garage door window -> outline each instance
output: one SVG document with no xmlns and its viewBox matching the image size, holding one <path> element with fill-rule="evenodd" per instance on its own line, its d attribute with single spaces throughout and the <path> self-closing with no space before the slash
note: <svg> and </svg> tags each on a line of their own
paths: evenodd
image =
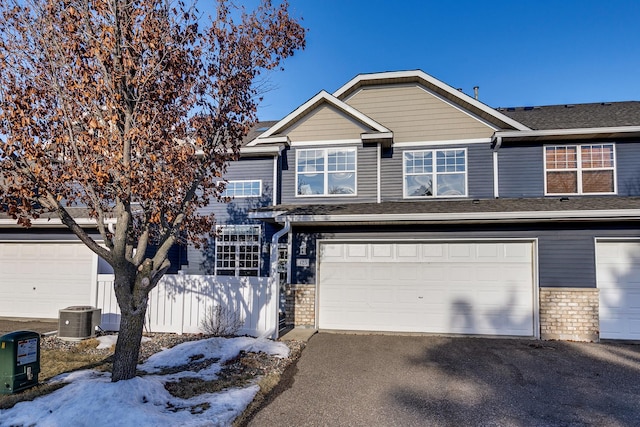
<svg viewBox="0 0 640 427">
<path fill-rule="evenodd" d="M 403 155 L 404 191 L 404 198 L 453 197 L 467 196 L 467 178 L 466 149 L 447 149 L 445 150 L 433 150 L 405 151 Z"/>
</svg>

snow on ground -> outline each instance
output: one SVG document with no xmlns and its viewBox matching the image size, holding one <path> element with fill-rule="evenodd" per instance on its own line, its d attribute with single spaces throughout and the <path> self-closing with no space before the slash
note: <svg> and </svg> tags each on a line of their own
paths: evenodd
<svg viewBox="0 0 640 427">
<path fill-rule="evenodd" d="M 0 411 L 0 426 L 35 426 L 39 427 L 86 426 L 133 426 L 137 427 L 176 426 L 228 426 L 251 402 L 258 390 L 258 385 L 251 385 L 245 388 L 225 390 L 217 393 L 200 395 L 187 400 L 171 396 L 164 388 L 164 384 L 182 376 L 194 376 L 207 380 L 214 379 L 225 361 L 235 358 L 242 350 L 249 352 L 263 352 L 282 357 L 288 357 L 288 347 L 282 343 L 261 339 L 241 337 L 232 339 L 214 338 L 184 343 L 155 354 L 137 368 L 149 374 L 126 381 L 110 383 L 110 374 L 91 370 L 78 371 L 60 375 L 50 381 L 68 383 L 64 387 L 30 402 L 20 402 L 12 408 Z M 162 368 L 182 366 L 203 354 L 205 359 L 220 359 L 199 372 L 187 371 L 170 375 L 160 375 Z"/>
</svg>

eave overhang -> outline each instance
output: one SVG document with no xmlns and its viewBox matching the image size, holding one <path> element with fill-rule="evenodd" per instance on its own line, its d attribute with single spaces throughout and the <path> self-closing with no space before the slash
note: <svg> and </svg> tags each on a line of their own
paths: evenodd
<svg viewBox="0 0 640 427">
<path fill-rule="evenodd" d="M 496 131 L 493 138 L 495 142 L 500 139 L 504 142 L 545 141 L 572 140 L 597 139 L 614 139 L 640 137 L 640 126 L 623 126 L 619 127 L 602 127 L 594 128 L 560 129 L 530 130 L 510 131 Z"/>
<path fill-rule="evenodd" d="M 458 213 L 438 214 L 430 213 L 412 214 L 328 215 L 290 215 L 284 212 L 266 214 L 249 214 L 250 218 L 271 222 L 283 223 L 287 221 L 293 224 L 302 225 L 383 225 L 442 224 L 476 224 L 499 223 L 565 222 L 586 221 L 640 221 L 640 209 L 630 210 L 574 211 L 544 211 L 489 213 Z"/>
</svg>

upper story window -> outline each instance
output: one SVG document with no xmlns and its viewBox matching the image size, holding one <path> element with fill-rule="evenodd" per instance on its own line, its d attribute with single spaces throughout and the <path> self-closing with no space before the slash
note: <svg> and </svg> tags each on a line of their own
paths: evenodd
<svg viewBox="0 0 640 427">
<path fill-rule="evenodd" d="M 405 151 L 403 154 L 404 198 L 454 197 L 467 196 L 467 178 L 466 149 L 443 149 L 436 150 Z"/>
<path fill-rule="evenodd" d="M 259 225 L 227 225 L 219 227 L 216 239 L 215 264 L 215 274 L 229 276 L 258 276 L 260 269 L 260 242 L 261 230 Z"/>
<path fill-rule="evenodd" d="M 301 196 L 329 196 L 356 195 L 356 147 L 353 148 L 302 149 L 296 150 L 296 195 Z"/>
<path fill-rule="evenodd" d="M 615 194 L 615 161 L 614 144 L 592 144 L 586 145 L 545 146 L 545 191 L 547 195 L 558 194 Z"/>
<path fill-rule="evenodd" d="M 222 195 L 224 197 L 243 198 L 252 197 L 260 197 L 262 194 L 262 180 L 239 180 L 237 181 L 229 181 L 227 182 L 225 190 Z"/>
</svg>

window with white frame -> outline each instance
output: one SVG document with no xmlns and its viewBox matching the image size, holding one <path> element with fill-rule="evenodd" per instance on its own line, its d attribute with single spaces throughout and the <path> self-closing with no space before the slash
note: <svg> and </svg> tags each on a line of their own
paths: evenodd
<svg viewBox="0 0 640 427">
<path fill-rule="evenodd" d="M 236 180 L 234 181 L 228 181 L 226 184 L 225 190 L 222 195 L 224 197 L 241 198 L 256 197 L 260 197 L 262 194 L 262 180 Z"/>
<path fill-rule="evenodd" d="M 305 149 L 296 150 L 296 195 L 301 196 L 329 196 L 356 195 L 356 147 L 349 148 Z"/>
<path fill-rule="evenodd" d="M 260 271 L 261 242 L 261 229 L 259 225 L 227 225 L 223 226 L 219 226 L 216 238 L 216 264 L 215 272 L 217 275 L 234 276 L 258 276 Z"/>
<path fill-rule="evenodd" d="M 571 145 L 545 146 L 545 191 L 546 195 L 589 194 L 614 194 L 616 190 L 615 179 L 615 161 L 614 144 L 590 144 L 588 145 Z"/>
<path fill-rule="evenodd" d="M 404 151 L 403 156 L 403 176 L 404 198 L 453 197 L 467 196 L 467 174 L 466 149 L 441 149 L 434 150 Z"/>
</svg>

